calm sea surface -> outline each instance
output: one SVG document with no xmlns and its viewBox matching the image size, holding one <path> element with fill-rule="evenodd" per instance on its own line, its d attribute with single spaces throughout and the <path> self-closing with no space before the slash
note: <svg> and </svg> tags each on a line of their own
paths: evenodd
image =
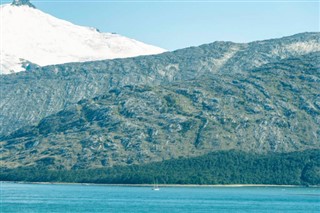
<svg viewBox="0 0 320 213">
<path fill-rule="evenodd" d="M 296 188 L 274 187 L 167 187 L 163 187 L 158 191 L 154 191 L 149 187 L 128 187 L 85 185 L 50 185 L 1 183 L 1 213 L 10 212 L 17 212 L 21 213 L 26 212 L 59 212 L 63 213 L 68 212 L 83 212 L 88 213 L 93 212 L 142 213 L 146 212 L 159 213 L 212 212 L 316 212 L 320 212 L 320 188 Z"/>
</svg>

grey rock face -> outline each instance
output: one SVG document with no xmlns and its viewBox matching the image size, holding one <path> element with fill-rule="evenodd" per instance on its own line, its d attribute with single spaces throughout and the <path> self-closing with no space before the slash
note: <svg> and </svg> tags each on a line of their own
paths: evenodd
<svg viewBox="0 0 320 213">
<path fill-rule="evenodd" d="M 111 89 L 105 89 L 96 97 L 83 99 L 75 104 L 70 104 L 63 110 L 44 118 L 35 125 L 22 128 L 8 136 L 3 136 L 0 140 L 0 150 L 2 154 L 1 164 L 10 167 L 28 165 L 35 165 L 43 159 L 51 159 L 48 166 L 52 168 L 97 168 L 115 165 L 123 165 L 144 163 L 183 156 L 197 156 L 216 150 L 237 149 L 261 153 L 276 152 L 285 152 L 316 148 L 320 149 L 320 101 L 319 97 L 320 85 L 320 51 L 293 58 L 279 60 L 274 63 L 269 63 L 257 68 L 233 74 L 218 73 L 202 75 L 196 78 L 153 85 L 154 81 L 147 81 L 122 84 L 120 78 L 117 85 L 113 85 Z M 93 74 L 89 72 L 88 79 Z M 108 84 L 103 88 L 109 88 Z"/>
<path fill-rule="evenodd" d="M 12 5 L 18 6 L 22 6 L 24 5 L 34 8 L 36 7 L 32 4 L 31 4 L 29 0 L 13 0 Z"/>
<path fill-rule="evenodd" d="M 113 88 L 122 87 L 126 85 L 165 85 L 170 83 L 190 80 L 213 75 L 236 75 L 268 63 L 277 61 L 284 58 L 300 56 L 309 52 L 320 50 L 319 33 L 305 33 L 283 38 L 256 42 L 245 44 L 237 44 L 230 42 L 216 42 L 198 47 L 193 47 L 153 56 L 146 56 L 134 58 L 80 63 L 75 63 L 37 68 L 32 71 L 4 76 L 0 76 L 0 88 L 1 92 L 0 109 L 0 121 L 1 125 L 0 134 L 7 134 L 24 126 L 36 124 L 43 118 L 59 111 L 81 100 L 101 95 Z"/>
</svg>

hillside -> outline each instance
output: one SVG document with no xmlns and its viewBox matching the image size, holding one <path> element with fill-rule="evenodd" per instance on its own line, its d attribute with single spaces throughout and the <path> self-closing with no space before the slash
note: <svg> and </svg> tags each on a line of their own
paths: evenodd
<svg viewBox="0 0 320 213">
<path fill-rule="evenodd" d="M 83 99 L 90 99 L 102 95 L 115 88 L 121 88 L 127 85 L 140 85 L 145 86 L 164 85 L 179 82 L 184 85 L 183 81 L 194 80 L 199 81 L 203 78 L 221 76 L 229 76 L 236 79 L 239 74 L 245 75 L 249 71 L 268 63 L 275 63 L 280 60 L 292 57 L 297 57 L 320 50 L 319 33 L 302 33 L 282 38 L 255 42 L 244 44 L 238 44 L 230 42 L 216 42 L 197 47 L 193 47 L 152 56 L 143 56 L 134 58 L 120 59 L 58 65 L 43 67 L 31 67 L 29 71 L 0 77 L 0 88 L 1 92 L 0 107 L 0 121 L 1 125 L 0 134 L 8 134 L 26 125 L 37 125 L 40 120 L 48 116 L 59 112 Z M 318 78 L 314 74 L 311 78 Z"/>
<path fill-rule="evenodd" d="M 243 71 L 236 74 L 230 73 L 217 73 L 210 75 L 202 75 L 194 79 L 177 80 L 156 85 L 131 81 L 126 85 L 117 84 L 108 90 L 108 86 L 104 87 L 102 94 L 93 98 L 84 99 L 58 112 L 44 118 L 36 125 L 24 127 L 7 136 L 0 137 L 2 156 L 0 163 L 6 167 L 27 166 L 34 166 L 44 162 L 48 168 L 84 169 L 105 167 L 119 165 L 141 164 L 173 158 L 199 156 L 213 151 L 234 149 L 248 152 L 263 153 L 300 151 L 307 149 L 320 149 L 320 100 L 319 94 L 320 71 L 319 67 L 320 51 L 297 57 L 285 59 L 263 65 L 258 68 Z M 84 71 L 79 73 L 87 73 L 87 79 L 95 78 L 94 73 Z M 74 73 L 65 71 L 66 79 Z M 55 75 L 48 72 L 48 76 Z M 144 59 L 138 58 L 132 61 Z"/>
</svg>

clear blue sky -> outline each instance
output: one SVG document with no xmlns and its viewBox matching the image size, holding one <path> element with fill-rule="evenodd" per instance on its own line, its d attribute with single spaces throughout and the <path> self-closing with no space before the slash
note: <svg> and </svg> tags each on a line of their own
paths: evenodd
<svg viewBox="0 0 320 213">
<path fill-rule="evenodd" d="M 231 1 L 181 1 L 177 0 L 173 1 L 136 1 L 80 0 L 73 1 L 63 0 L 30 0 L 36 7 L 56 17 L 70 21 L 76 24 L 95 27 L 104 32 L 113 32 L 170 50 L 208 43 L 218 40 L 225 40 L 237 42 L 245 42 L 285 36 L 308 31 L 319 31 L 319 1 L 313 0 L 292 1 L 286 0 L 279 1 L 273 0 L 240 1 L 235 0 Z M 12 1 L 2 1 L 3 3 Z"/>
</svg>

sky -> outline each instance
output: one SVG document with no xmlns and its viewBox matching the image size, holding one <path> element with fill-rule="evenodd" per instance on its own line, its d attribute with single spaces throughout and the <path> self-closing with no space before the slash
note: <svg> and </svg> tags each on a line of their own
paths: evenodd
<svg viewBox="0 0 320 213">
<path fill-rule="evenodd" d="M 94 27 L 98 29 L 102 32 L 113 32 L 150 44 L 164 48 L 168 50 L 172 50 L 209 43 L 216 41 L 250 42 L 251 41 L 282 37 L 304 32 L 312 32 L 319 31 L 320 7 L 319 0 L 257 0 L 253 1 L 249 0 L 227 0 L 223 1 L 215 0 L 186 1 L 178 0 L 87 0 L 30 0 L 39 9 L 54 16 L 71 22 L 78 25 Z M 12 1 L 1 0 L 2 3 L 7 3 Z"/>
</svg>

